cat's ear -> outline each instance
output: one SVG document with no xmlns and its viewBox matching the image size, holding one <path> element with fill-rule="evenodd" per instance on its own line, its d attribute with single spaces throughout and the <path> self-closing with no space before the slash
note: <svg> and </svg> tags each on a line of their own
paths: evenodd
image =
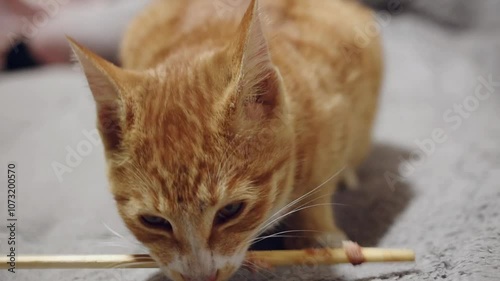
<svg viewBox="0 0 500 281">
<path fill-rule="evenodd" d="M 238 40 L 233 47 L 236 62 L 238 60 L 237 78 L 239 107 L 244 109 L 244 113 L 248 118 L 255 119 L 260 119 L 272 116 L 275 112 L 282 102 L 282 94 L 281 77 L 275 66 L 272 64 L 267 41 L 262 27 L 258 9 L 258 0 L 252 0 L 242 20 L 238 29 Z"/>
<path fill-rule="evenodd" d="M 72 39 L 68 37 L 68 40 L 84 72 L 96 104 L 97 116 L 97 125 L 103 139 L 107 151 L 114 152 L 119 148 L 125 126 L 127 110 L 125 107 L 125 92 L 133 86 L 134 81 L 138 78 L 137 74 L 123 70 L 95 54 Z"/>
</svg>

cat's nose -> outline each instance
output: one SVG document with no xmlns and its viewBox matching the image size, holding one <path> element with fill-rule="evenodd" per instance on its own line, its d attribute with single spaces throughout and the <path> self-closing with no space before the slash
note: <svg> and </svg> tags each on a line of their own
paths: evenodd
<svg viewBox="0 0 500 281">
<path fill-rule="evenodd" d="M 184 281 L 216 281 L 217 279 L 217 272 L 214 273 L 205 277 L 193 277 L 182 275 Z"/>
</svg>

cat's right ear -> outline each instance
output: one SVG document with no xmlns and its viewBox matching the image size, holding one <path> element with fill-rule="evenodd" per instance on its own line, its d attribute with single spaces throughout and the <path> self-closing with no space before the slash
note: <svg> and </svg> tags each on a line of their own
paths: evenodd
<svg viewBox="0 0 500 281">
<path fill-rule="evenodd" d="M 116 66 L 95 54 L 91 51 L 78 43 L 68 36 L 68 40 L 84 72 L 96 104 L 97 116 L 97 125 L 102 137 L 105 148 L 109 152 L 116 152 L 120 147 L 122 136 L 124 132 L 127 111 L 125 99 L 127 98 L 126 94 L 134 84 L 134 81 L 139 78 L 138 74 L 124 70 Z"/>
<path fill-rule="evenodd" d="M 280 114 L 284 104 L 282 80 L 278 70 L 271 61 L 271 56 L 266 37 L 260 18 L 258 0 L 252 0 L 249 5 L 238 28 L 236 39 L 231 47 L 229 52 L 233 57 L 233 61 L 236 61 L 237 69 L 233 69 L 237 74 L 237 99 L 236 107 L 243 110 L 238 111 L 244 119 L 254 121 L 271 120 Z"/>
</svg>

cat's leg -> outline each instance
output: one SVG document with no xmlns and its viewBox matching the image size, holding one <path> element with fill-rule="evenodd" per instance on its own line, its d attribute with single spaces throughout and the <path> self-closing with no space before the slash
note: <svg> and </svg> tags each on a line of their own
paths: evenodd
<svg viewBox="0 0 500 281">
<path fill-rule="evenodd" d="M 356 172 L 354 168 L 346 168 L 343 174 L 343 178 L 342 181 L 345 186 L 346 186 L 348 190 L 357 190 L 359 186 L 359 180 Z"/>
<path fill-rule="evenodd" d="M 285 247 L 289 249 L 297 249 L 315 247 L 340 247 L 343 241 L 348 240 L 344 232 L 336 226 L 333 210 L 332 196 L 335 189 L 335 183 L 320 189 L 312 195 L 300 201 L 300 203 L 294 205 L 290 211 L 297 210 L 286 219 L 284 223 L 289 231 L 294 231 L 288 233 L 284 241 Z"/>
</svg>

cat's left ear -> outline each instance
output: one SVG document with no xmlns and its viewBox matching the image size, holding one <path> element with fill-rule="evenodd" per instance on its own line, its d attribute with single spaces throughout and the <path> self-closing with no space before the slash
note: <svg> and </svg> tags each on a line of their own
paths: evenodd
<svg viewBox="0 0 500 281">
<path fill-rule="evenodd" d="M 130 98 L 130 93 L 136 92 L 136 85 L 140 85 L 141 75 L 131 71 L 122 69 L 116 66 L 95 54 L 72 39 L 68 37 L 68 40 L 83 69 L 96 104 L 97 114 L 97 125 L 105 145 L 106 151 L 115 153 L 120 149 L 123 137 L 130 121 L 128 117 L 132 116 L 131 109 L 127 107 L 128 102 Z"/>
<path fill-rule="evenodd" d="M 235 45 L 232 46 L 235 56 L 234 60 L 238 61 L 237 78 L 238 96 L 237 98 L 239 107 L 244 109 L 242 113 L 248 118 L 253 119 L 260 119 L 272 117 L 273 115 L 277 114 L 276 110 L 283 104 L 283 98 L 281 81 L 281 77 L 277 69 L 272 63 L 267 41 L 262 27 L 257 0 L 252 0 L 244 16 L 238 29 L 238 38 Z"/>
</svg>

